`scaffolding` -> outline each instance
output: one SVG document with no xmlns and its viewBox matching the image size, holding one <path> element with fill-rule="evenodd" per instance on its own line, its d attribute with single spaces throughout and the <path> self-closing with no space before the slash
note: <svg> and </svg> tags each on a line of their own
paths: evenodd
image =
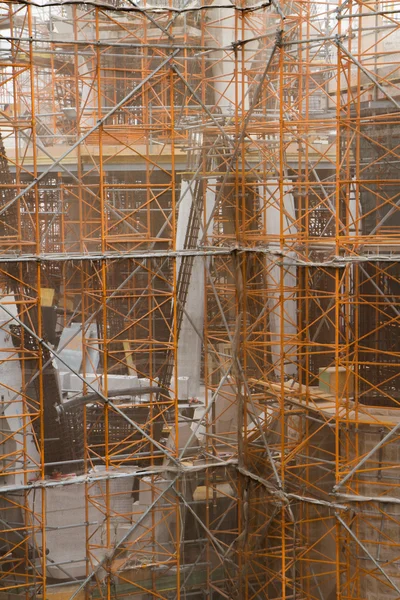
<svg viewBox="0 0 400 600">
<path fill-rule="evenodd" d="M 265 0 L 89 0 L 0 1 L 0 598 L 6 600 L 150 600 L 257 600 L 367 600 L 400 598 L 400 272 L 400 3 L 396 0 Z"/>
</svg>

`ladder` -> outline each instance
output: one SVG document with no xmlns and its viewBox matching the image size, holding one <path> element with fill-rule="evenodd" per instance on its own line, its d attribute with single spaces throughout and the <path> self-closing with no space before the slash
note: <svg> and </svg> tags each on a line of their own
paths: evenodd
<svg viewBox="0 0 400 600">
<path fill-rule="evenodd" d="M 195 256 L 194 252 L 190 254 L 182 256 L 176 286 L 176 297 L 175 320 L 172 324 L 170 339 L 171 344 L 160 376 L 159 387 L 164 390 L 164 396 L 168 396 L 174 369 L 175 361 L 173 346 L 173 337 L 179 340 L 188 293 L 191 280 L 193 265 Z M 202 179 L 200 175 L 194 182 L 193 201 L 190 209 L 187 228 L 184 241 L 183 250 L 195 250 L 197 247 L 203 210 Z M 163 421 L 161 416 L 155 420 L 153 428 L 153 437 L 157 442 L 161 438 L 163 427 Z M 198 166 L 203 158 L 202 152 L 200 151 L 195 162 Z"/>
</svg>

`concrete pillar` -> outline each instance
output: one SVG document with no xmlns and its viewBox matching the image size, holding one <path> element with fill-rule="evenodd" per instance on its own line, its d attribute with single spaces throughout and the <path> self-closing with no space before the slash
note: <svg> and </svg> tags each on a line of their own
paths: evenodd
<svg viewBox="0 0 400 600">
<path fill-rule="evenodd" d="M 297 268 L 286 265 L 282 271 L 280 264 L 283 257 L 275 258 L 266 256 L 266 266 L 269 303 L 269 323 L 272 343 L 271 350 L 275 375 L 279 378 L 284 375 L 292 376 L 297 370 L 295 351 L 296 346 L 290 343 L 290 339 L 295 338 L 297 330 L 297 300 L 295 296 Z M 278 182 L 272 180 L 259 187 L 260 196 L 263 200 L 266 232 L 269 238 L 268 246 L 273 251 L 279 250 L 279 240 L 281 225 L 280 191 Z M 288 184 L 285 183 L 283 201 L 283 223 L 284 233 L 286 237 L 295 232 L 295 214 L 294 199 Z M 287 360 L 282 373 L 280 354 L 282 343 Z M 283 306 L 280 300 L 281 286 L 283 282 Z M 290 251 L 287 255 L 286 264 L 290 259 Z"/>
</svg>

